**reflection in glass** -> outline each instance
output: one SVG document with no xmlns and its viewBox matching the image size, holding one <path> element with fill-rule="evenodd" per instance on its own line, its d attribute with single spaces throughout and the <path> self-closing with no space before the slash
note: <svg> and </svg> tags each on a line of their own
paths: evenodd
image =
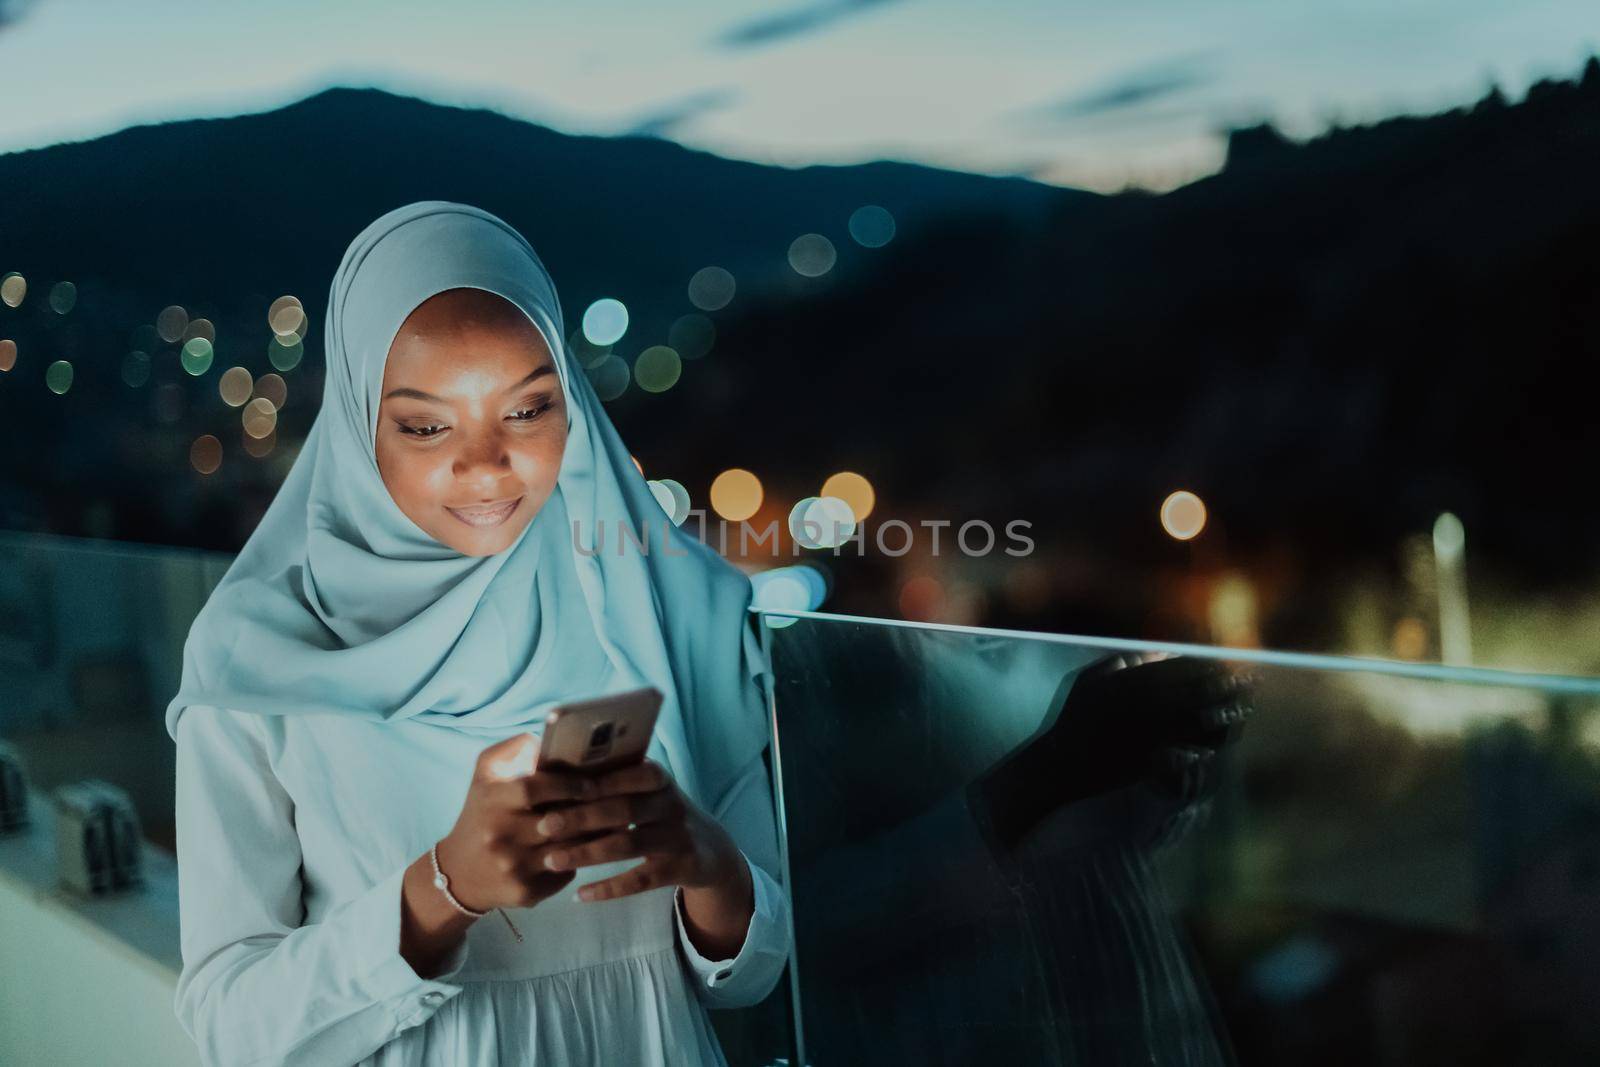
<svg viewBox="0 0 1600 1067">
<path fill-rule="evenodd" d="M 1599 680 L 1269 653 L 1093 641 L 960 628 L 872 622 L 801 612 L 763 630 L 772 653 L 782 808 L 796 928 L 795 1014 L 808 1063 L 1246 1064 L 1591 1063 L 1600 1055 L 1600 844 Z"/>
</svg>

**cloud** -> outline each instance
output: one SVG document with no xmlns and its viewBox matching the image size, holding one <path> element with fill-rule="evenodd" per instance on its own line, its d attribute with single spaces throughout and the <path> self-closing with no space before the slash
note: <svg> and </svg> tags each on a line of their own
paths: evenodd
<svg viewBox="0 0 1600 1067">
<path fill-rule="evenodd" d="M 724 87 L 697 92 L 670 102 L 635 122 L 624 134 L 636 136 L 669 137 L 680 128 L 702 115 L 729 107 L 739 99 L 739 93 L 732 89 Z"/>
<path fill-rule="evenodd" d="M 753 19 L 732 26 L 716 37 L 715 43 L 722 47 L 733 49 L 756 47 L 816 32 L 832 24 L 872 8 L 884 6 L 900 0 L 822 0 L 774 14 Z"/>
<path fill-rule="evenodd" d="M 1217 75 L 1211 61 L 1215 53 L 1188 53 L 1124 72 L 1095 87 L 1029 110 L 1030 117 L 1060 122 L 1092 117 L 1106 113 L 1135 111 L 1155 102 L 1216 80 Z"/>
</svg>

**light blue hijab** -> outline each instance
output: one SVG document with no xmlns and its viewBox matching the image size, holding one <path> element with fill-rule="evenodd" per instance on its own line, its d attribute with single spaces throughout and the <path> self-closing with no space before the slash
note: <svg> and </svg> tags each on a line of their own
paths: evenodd
<svg viewBox="0 0 1600 1067">
<path fill-rule="evenodd" d="M 710 811 L 770 738 L 759 676 L 768 671 L 749 607 L 751 579 L 667 518 L 582 371 L 572 365 L 554 282 L 527 241 L 504 221 L 482 210 L 441 200 L 397 208 L 373 222 L 353 240 L 333 280 L 326 320 L 326 375 L 323 404 L 287 478 L 261 521 L 196 618 L 185 643 L 181 684 L 164 720 L 174 740 L 184 707 L 197 703 L 279 716 L 327 713 L 384 721 L 419 720 L 500 738 L 522 727 L 538 735 L 548 708 L 559 701 L 653 684 L 665 694 L 656 732 L 675 780 L 690 798 Z M 568 436 L 555 492 L 509 548 L 493 556 L 467 557 L 428 535 L 399 509 L 381 479 L 374 452 L 379 400 L 388 348 L 409 312 L 436 293 L 463 286 L 490 291 L 518 306 L 539 329 L 553 356 L 567 400 Z M 618 552 L 619 522 L 645 534 L 648 554 L 628 543 Z M 604 525 L 603 548 L 595 552 L 598 523 Z"/>
</svg>

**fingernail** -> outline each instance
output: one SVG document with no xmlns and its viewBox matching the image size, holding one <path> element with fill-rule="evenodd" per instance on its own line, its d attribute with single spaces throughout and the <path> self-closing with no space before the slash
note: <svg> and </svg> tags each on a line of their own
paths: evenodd
<svg viewBox="0 0 1600 1067">
<path fill-rule="evenodd" d="M 546 867 L 552 869 L 558 869 L 565 865 L 568 856 L 563 852 L 552 852 L 547 854 L 546 859 Z"/>
<path fill-rule="evenodd" d="M 588 901 L 595 898 L 595 890 L 590 886 L 584 886 L 577 891 L 577 898 L 582 901 Z"/>
<path fill-rule="evenodd" d="M 541 833 L 547 836 L 551 835 L 557 832 L 562 828 L 564 820 L 560 815 L 553 814 L 543 817 L 537 827 Z"/>
</svg>

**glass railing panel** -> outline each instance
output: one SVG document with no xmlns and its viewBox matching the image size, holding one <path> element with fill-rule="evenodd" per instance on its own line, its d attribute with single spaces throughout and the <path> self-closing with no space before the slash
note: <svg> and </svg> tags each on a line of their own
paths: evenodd
<svg viewBox="0 0 1600 1067">
<path fill-rule="evenodd" d="M 783 825 L 797 936 L 793 991 L 808 1063 L 1252 1064 L 1579 1063 L 1596 1062 L 1600 893 L 1600 680 L 921 626 L 812 615 L 770 627 Z M 1130 665 L 1106 673 L 1108 656 Z"/>
</svg>

